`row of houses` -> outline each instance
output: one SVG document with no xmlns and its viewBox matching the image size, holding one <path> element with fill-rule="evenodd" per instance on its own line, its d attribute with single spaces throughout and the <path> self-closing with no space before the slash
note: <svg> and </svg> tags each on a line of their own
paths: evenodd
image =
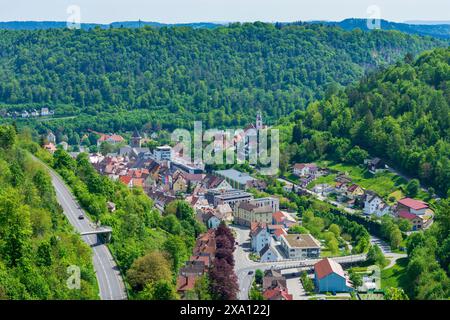
<svg viewBox="0 0 450 320">
<path fill-rule="evenodd" d="M 16 111 L 9 112 L 3 111 L 5 112 L 0 112 L 0 116 L 2 117 L 9 118 L 26 118 L 39 117 L 52 116 L 54 115 L 54 111 L 49 109 L 48 107 L 43 107 L 39 110 L 35 109 L 28 110 L 24 110 L 20 112 Z"/>
<path fill-rule="evenodd" d="M 399 200 L 394 205 L 390 205 L 380 196 L 376 193 L 370 190 L 366 190 L 358 185 L 352 182 L 350 178 L 342 174 L 337 176 L 334 187 L 327 184 L 316 185 L 313 189 L 313 191 L 324 196 L 329 196 L 333 193 L 338 201 L 345 204 L 349 207 L 357 208 L 361 208 L 364 214 L 369 216 L 373 215 L 380 217 L 386 215 L 390 215 L 396 218 L 408 219 L 412 224 L 412 231 L 420 230 L 428 227 L 433 222 L 433 213 L 428 204 L 420 200 L 405 198 Z"/>
<path fill-rule="evenodd" d="M 188 292 L 192 291 L 198 278 L 209 272 L 215 257 L 217 246 L 216 248 L 215 232 L 212 228 L 205 233 L 201 235 L 197 238 L 195 246 L 193 250 L 193 254 L 190 258 L 180 270 L 177 279 L 177 291 L 183 299 L 185 298 Z"/>
</svg>

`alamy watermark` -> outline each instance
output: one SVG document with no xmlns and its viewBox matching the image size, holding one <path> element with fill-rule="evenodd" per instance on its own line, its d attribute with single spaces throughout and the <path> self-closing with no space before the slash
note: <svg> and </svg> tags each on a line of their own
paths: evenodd
<svg viewBox="0 0 450 320">
<path fill-rule="evenodd" d="M 77 5 L 71 5 L 67 7 L 66 12 L 69 15 L 66 21 L 67 28 L 72 29 L 80 29 L 81 27 L 81 8 Z"/>
<path fill-rule="evenodd" d="M 381 29 L 381 10 L 379 6 L 376 5 L 372 5 L 368 7 L 366 12 L 368 16 L 366 21 L 367 27 L 370 30 Z"/>
<path fill-rule="evenodd" d="M 201 121 L 195 121 L 193 132 L 183 129 L 177 129 L 171 134 L 171 139 L 175 144 L 173 151 L 177 158 L 187 163 L 196 165 L 201 164 L 214 164 L 218 165 L 227 164 L 243 164 L 247 162 L 251 165 L 260 166 L 259 172 L 264 175 L 273 175 L 277 173 L 279 166 L 279 129 L 257 128 L 251 128 L 246 130 L 238 129 L 228 129 L 224 130 L 216 129 L 209 129 L 203 132 L 203 126 Z"/>
<path fill-rule="evenodd" d="M 81 287 L 81 272 L 79 267 L 75 265 L 71 265 L 66 269 L 67 273 L 69 276 L 66 281 L 66 284 L 69 289 L 74 290 L 79 290 Z"/>
</svg>

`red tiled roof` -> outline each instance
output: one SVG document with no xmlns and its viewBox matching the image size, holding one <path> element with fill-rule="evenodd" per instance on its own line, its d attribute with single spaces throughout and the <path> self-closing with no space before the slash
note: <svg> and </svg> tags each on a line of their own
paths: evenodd
<svg viewBox="0 0 450 320">
<path fill-rule="evenodd" d="M 275 236 L 280 237 L 282 235 L 286 235 L 286 231 L 283 229 L 276 229 L 274 233 Z"/>
<path fill-rule="evenodd" d="M 121 182 L 127 185 L 129 185 L 129 184 L 132 179 L 132 177 L 128 176 L 120 176 L 119 179 Z"/>
<path fill-rule="evenodd" d="M 281 296 L 283 300 L 293 300 L 293 296 L 286 291 L 279 288 L 274 288 L 276 289 L 269 289 L 264 291 L 263 296 L 268 300 L 274 300 L 280 297 Z"/>
<path fill-rule="evenodd" d="M 334 261 L 334 260 L 327 258 L 325 258 L 314 265 L 314 269 L 319 280 L 327 276 L 332 273 L 336 273 L 340 276 L 345 278 L 345 275 L 341 265 Z"/>
<path fill-rule="evenodd" d="M 417 215 L 410 213 L 409 212 L 405 210 L 402 210 L 397 213 L 398 217 L 403 218 L 408 220 L 412 220 L 418 217 L 417 216 Z"/>
<path fill-rule="evenodd" d="M 280 211 L 278 211 L 272 214 L 274 215 L 272 215 L 273 219 L 278 223 L 282 223 L 283 222 L 285 218 L 284 214 Z"/>
<path fill-rule="evenodd" d="M 346 189 L 351 192 L 352 192 L 356 190 L 359 186 L 355 184 L 352 184 L 351 186 Z"/>
<path fill-rule="evenodd" d="M 132 183 L 134 187 L 143 187 L 144 183 L 144 179 L 140 178 L 135 178 L 131 181 L 133 181 Z"/>
<path fill-rule="evenodd" d="M 415 210 L 425 209 L 429 207 L 428 206 L 427 203 L 423 202 L 424 201 L 408 198 L 404 198 L 400 200 L 399 199 L 398 203 L 405 206 Z"/>
<path fill-rule="evenodd" d="M 177 279 L 177 291 L 186 291 L 194 289 L 196 278 L 195 276 L 184 276 L 180 275 Z"/>
</svg>

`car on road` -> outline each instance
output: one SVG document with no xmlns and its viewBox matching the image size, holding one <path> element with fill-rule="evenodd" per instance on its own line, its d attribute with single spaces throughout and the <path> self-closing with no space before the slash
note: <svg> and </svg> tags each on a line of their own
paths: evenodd
<svg viewBox="0 0 450 320">
<path fill-rule="evenodd" d="M 83 220 L 85 218 L 83 214 L 79 215 L 78 218 L 79 220 Z"/>
<path fill-rule="evenodd" d="M 252 275 L 254 272 L 255 271 L 250 271 L 249 270 L 248 275 Z"/>
</svg>

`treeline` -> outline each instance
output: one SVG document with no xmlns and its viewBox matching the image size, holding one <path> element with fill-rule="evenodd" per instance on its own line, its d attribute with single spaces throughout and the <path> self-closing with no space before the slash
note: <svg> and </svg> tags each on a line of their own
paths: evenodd
<svg viewBox="0 0 450 320">
<path fill-rule="evenodd" d="M 442 299 L 448 300 L 450 292 L 450 200 L 446 199 L 441 201 L 436 207 L 436 214 L 435 221 L 431 227 L 424 232 L 417 232 L 409 236 L 407 242 L 408 262 L 406 270 L 405 288 L 409 296 L 418 299 L 425 299 L 429 300 Z"/>
<path fill-rule="evenodd" d="M 0 299 L 26 300 L 71 299 L 98 299 L 98 287 L 91 259 L 91 250 L 74 231 L 65 218 L 56 199 L 50 176 L 44 167 L 34 161 L 21 146 L 32 144 L 30 136 L 25 132 L 18 136 L 15 128 L 11 126 L 0 126 Z M 80 270 L 80 287 L 76 289 L 77 283 L 75 277 L 73 282 L 68 281 L 72 276 L 76 277 L 76 267 Z M 70 287 L 67 283 L 75 285 Z"/>
<path fill-rule="evenodd" d="M 176 292 L 176 279 L 180 267 L 188 260 L 197 236 L 205 230 L 205 226 L 196 220 L 193 208 L 184 201 L 174 201 L 167 206 L 162 216 L 154 207 L 151 199 L 140 189 L 131 189 L 117 181 L 113 181 L 108 178 L 97 173 L 89 161 L 87 154 L 81 152 L 75 160 L 62 149 L 57 150 L 52 156 L 41 149 L 37 153 L 42 158 L 52 165 L 70 186 L 81 205 L 89 214 L 91 218 L 95 221 L 113 228 L 112 240 L 109 246 L 124 276 L 129 290 L 130 298 L 139 299 L 175 299 L 179 298 Z M 117 209 L 113 212 L 109 212 L 107 202 L 113 202 Z"/>
<path fill-rule="evenodd" d="M 286 170 L 287 164 L 291 162 L 313 161 L 323 157 L 342 162 L 361 163 L 368 153 L 386 160 L 390 165 L 411 176 L 418 177 L 426 184 L 433 187 L 432 194 L 435 190 L 446 197 L 450 187 L 450 144 L 448 138 L 450 134 L 450 49 L 437 49 L 425 53 L 413 62 L 412 56 L 407 55 L 404 60 L 382 72 L 375 73 L 363 78 L 357 85 L 351 86 L 323 100 L 311 103 L 305 111 L 297 111 L 280 122 L 284 132 L 286 142 L 282 154 L 282 170 Z"/>
<path fill-rule="evenodd" d="M 212 29 L 196 29 L 187 27 L 93 30 L 89 31 L 60 29 L 25 31 L 0 30 L 0 104 L 10 109 L 19 109 L 23 107 L 48 105 L 56 109 L 56 115 L 88 115 L 95 120 L 84 117 L 64 121 L 46 122 L 42 125 L 54 128 L 62 125 L 71 128 L 89 125 L 96 129 L 104 127 L 132 130 L 133 126 L 157 119 L 161 125 L 186 125 L 194 119 L 204 121 L 207 127 L 244 125 L 253 119 L 257 109 L 262 109 L 267 119 L 274 120 L 306 105 L 313 100 L 327 96 L 341 86 L 346 86 L 362 76 L 365 71 L 397 60 L 408 52 L 416 54 L 424 50 L 448 45 L 448 41 L 420 37 L 394 32 L 378 32 L 346 31 L 337 27 L 317 25 L 276 25 L 257 22 L 231 25 Z"/>
</svg>

